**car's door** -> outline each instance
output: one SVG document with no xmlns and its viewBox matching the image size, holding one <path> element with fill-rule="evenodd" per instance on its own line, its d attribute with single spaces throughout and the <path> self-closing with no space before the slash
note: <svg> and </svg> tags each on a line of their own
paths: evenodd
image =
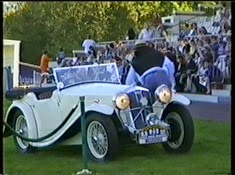
<svg viewBox="0 0 235 175">
<path fill-rule="evenodd" d="M 60 95 L 60 107 L 63 120 L 65 119 L 70 112 L 73 107 L 77 104 L 78 104 L 78 108 L 75 113 L 78 114 L 76 113 L 80 111 L 79 95 L 78 97 L 78 95 L 76 96 L 65 94 L 62 92 Z"/>
<path fill-rule="evenodd" d="M 43 136 L 49 133 L 59 126 L 60 125 L 62 121 L 62 117 L 60 107 L 59 99 L 57 90 L 53 90 L 52 94 L 45 98 L 36 100 L 34 106 L 35 112 L 38 128 L 39 133 L 39 137 Z"/>
</svg>

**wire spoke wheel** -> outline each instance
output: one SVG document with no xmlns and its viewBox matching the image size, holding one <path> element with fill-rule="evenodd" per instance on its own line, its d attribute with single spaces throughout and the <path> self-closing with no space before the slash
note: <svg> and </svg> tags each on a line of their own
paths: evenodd
<svg viewBox="0 0 235 175">
<path fill-rule="evenodd" d="M 193 144 L 194 136 L 194 125 L 191 114 L 190 113 L 186 107 L 182 105 L 177 103 L 173 103 L 165 109 L 162 119 L 170 125 L 170 130 L 168 141 L 162 144 L 165 150 L 170 153 L 185 153 L 190 151 Z"/>
<path fill-rule="evenodd" d="M 28 137 L 28 129 L 26 121 L 24 116 L 23 115 L 19 115 L 16 120 L 15 125 L 15 130 L 20 134 L 26 137 Z M 28 142 L 23 140 L 18 137 L 16 137 L 16 140 L 18 144 L 21 148 L 22 149 L 28 149 L 26 148 L 30 145 L 29 144 Z"/>
<path fill-rule="evenodd" d="M 92 121 L 89 125 L 87 129 L 87 140 L 88 146 L 91 152 L 95 157 L 99 159 L 104 158 L 108 151 L 108 139 L 106 131 L 102 124 L 97 121 Z"/>
<path fill-rule="evenodd" d="M 109 161 L 115 158 L 117 154 L 119 146 L 118 135 L 117 130 L 113 121 L 110 117 L 99 113 L 91 113 L 87 116 L 86 123 L 87 133 L 86 138 L 87 136 L 87 142 L 86 146 L 88 153 L 90 159 L 96 162 L 104 162 Z"/>
</svg>

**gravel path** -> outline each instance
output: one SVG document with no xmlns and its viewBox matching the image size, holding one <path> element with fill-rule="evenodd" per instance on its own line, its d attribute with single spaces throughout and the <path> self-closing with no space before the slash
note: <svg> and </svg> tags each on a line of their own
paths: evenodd
<svg viewBox="0 0 235 175">
<path fill-rule="evenodd" d="M 220 121 L 227 122 L 231 122 L 231 103 L 229 102 L 218 103 L 200 102 L 192 102 L 187 108 L 189 109 L 193 117 L 193 118 L 197 119 L 210 120 Z"/>
</svg>

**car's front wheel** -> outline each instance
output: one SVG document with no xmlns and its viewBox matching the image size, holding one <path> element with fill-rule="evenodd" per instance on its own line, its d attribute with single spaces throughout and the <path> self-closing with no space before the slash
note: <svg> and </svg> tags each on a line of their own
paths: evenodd
<svg viewBox="0 0 235 175">
<path fill-rule="evenodd" d="M 89 157 L 93 160 L 97 162 L 101 162 L 108 161 L 114 158 L 118 151 L 118 144 L 119 146 L 117 130 L 111 118 L 108 117 L 101 114 L 95 113 L 93 113 L 89 115 L 88 114 L 86 122 L 87 130 L 87 145 Z"/>
<path fill-rule="evenodd" d="M 18 133 L 26 137 L 28 137 L 28 130 L 27 123 L 25 117 L 21 111 L 16 111 L 15 116 L 14 114 L 13 124 L 14 130 Z M 20 153 L 32 153 L 35 149 L 31 146 L 30 146 L 28 142 L 18 137 L 13 134 L 13 138 L 17 149 Z"/>
<path fill-rule="evenodd" d="M 163 146 L 166 151 L 170 153 L 184 153 L 190 151 L 191 148 L 193 143 L 194 137 L 194 124 L 190 113 L 183 105 L 179 104 L 171 104 L 171 105 L 167 107 L 163 114 L 163 115 L 162 119 L 167 123 L 170 125 L 170 135 L 167 142 L 163 143 Z"/>
</svg>

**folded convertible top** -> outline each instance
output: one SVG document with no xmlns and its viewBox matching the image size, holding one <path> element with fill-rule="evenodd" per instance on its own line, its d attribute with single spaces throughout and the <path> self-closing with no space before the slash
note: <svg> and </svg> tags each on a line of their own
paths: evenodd
<svg viewBox="0 0 235 175">
<path fill-rule="evenodd" d="M 7 91 L 5 95 L 6 99 L 11 100 L 9 101 L 18 100 L 22 98 L 23 98 L 23 96 L 30 92 L 33 92 L 36 96 L 39 100 L 40 99 L 39 96 L 40 94 L 48 92 L 52 93 L 56 88 L 56 86 L 52 86 L 50 87 L 38 87 L 22 88 L 21 87 L 10 89 L 12 90 Z"/>
</svg>

